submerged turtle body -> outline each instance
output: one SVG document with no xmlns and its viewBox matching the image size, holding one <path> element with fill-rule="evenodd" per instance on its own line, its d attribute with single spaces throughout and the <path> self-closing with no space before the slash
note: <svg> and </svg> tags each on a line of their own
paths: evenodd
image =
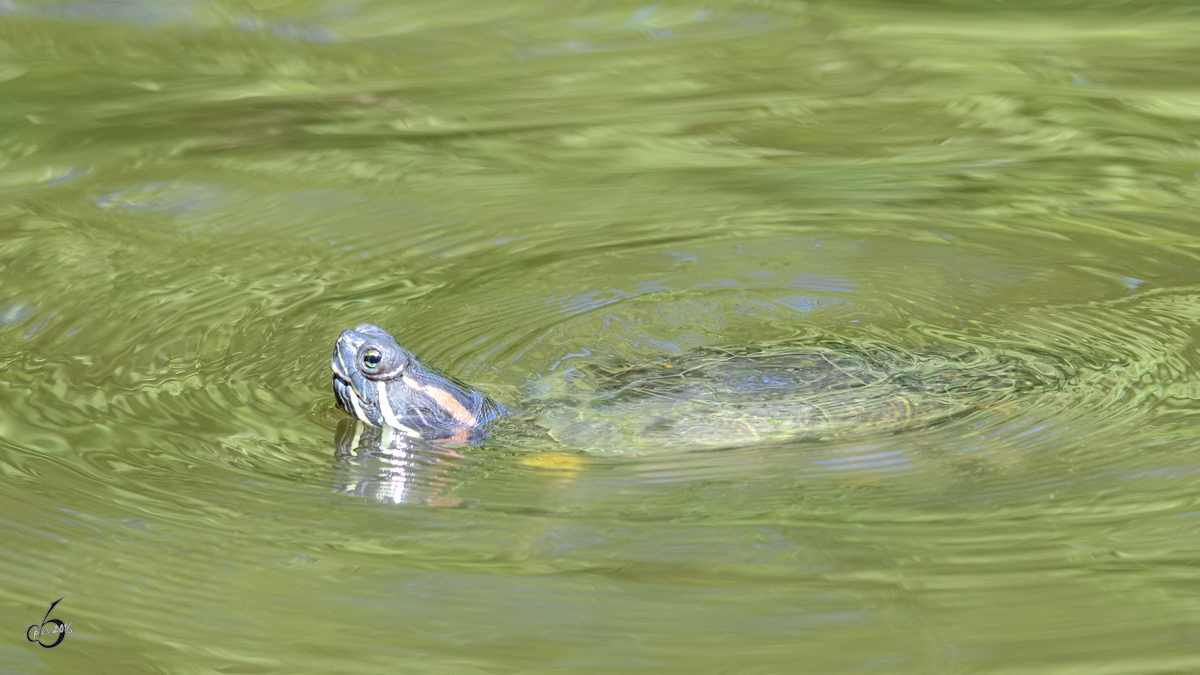
<svg viewBox="0 0 1200 675">
<path fill-rule="evenodd" d="M 719 350 L 708 349 L 677 357 L 615 369 L 591 367 L 541 382 L 543 393 L 532 402 L 540 422 L 563 444 L 586 448 L 629 446 L 651 449 L 722 447 L 767 442 L 893 433 L 927 427 L 963 415 L 1035 383 L 1014 363 L 986 359 L 977 352 L 915 354 L 881 348 L 830 342 L 809 345 L 787 344 Z"/>
<path fill-rule="evenodd" d="M 603 452 L 713 448 L 802 439 L 890 433 L 926 427 L 965 414 L 1037 383 L 1037 369 L 1021 361 L 975 351 L 915 353 L 879 346 L 821 342 L 813 344 L 774 344 L 723 350 L 708 349 L 651 362 L 614 367 L 586 366 L 535 381 L 535 393 L 524 407 L 552 438 L 574 448 Z M 360 420 L 430 440 L 476 443 L 505 411 L 478 392 L 424 367 L 383 329 L 367 324 L 340 335 L 332 362 L 335 392 L 342 408 Z"/>
</svg>

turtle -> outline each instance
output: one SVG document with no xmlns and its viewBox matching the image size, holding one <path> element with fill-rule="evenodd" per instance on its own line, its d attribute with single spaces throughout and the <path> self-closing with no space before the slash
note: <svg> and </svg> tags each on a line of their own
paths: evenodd
<svg viewBox="0 0 1200 675">
<path fill-rule="evenodd" d="M 341 410 L 369 425 L 399 431 L 409 437 L 444 443 L 479 444 L 506 419 L 526 420 L 557 442 L 584 452 L 615 453 L 689 450 L 895 433 L 930 427 L 1006 401 L 1014 392 L 1047 385 L 1064 371 L 1059 366 L 1047 367 L 1029 354 L 1008 354 L 964 346 L 942 350 L 908 350 L 885 344 L 828 339 L 775 341 L 758 344 L 701 348 L 639 362 L 600 363 L 570 368 L 535 380 L 527 400 L 518 408 L 509 408 L 453 377 L 424 365 L 381 326 L 366 323 L 340 333 L 331 362 L 334 394 Z"/>
</svg>

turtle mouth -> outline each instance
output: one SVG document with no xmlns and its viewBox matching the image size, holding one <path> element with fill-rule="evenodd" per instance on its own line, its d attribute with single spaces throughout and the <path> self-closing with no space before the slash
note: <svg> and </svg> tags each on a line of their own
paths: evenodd
<svg viewBox="0 0 1200 675">
<path fill-rule="evenodd" d="M 333 373 L 333 386 L 335 397 L 340 408 L 351 416 L 368 424 L 372 423 L 367 414 L 363 399 L 358 394 L 355 390 L 351 376 L 352 371 L 347 364 L 353 361 L 357 346 L 356 342 L 343 333 L 338 340 L 331 363 L 331 369 Z"/>
<path fill-rule="evenodd" d="M 350 383 L 336 372 L 333 376 L 333 386 L 336 399 L 340 408 L 349 414 L 354 415 L 353 402 L 354 393 Z"/>
<path fill-rule="evenodd" d="M 359 420 L 372 425 L 377 424 L 368 415 L 362 400 L 354 389 L 351 383 L 335 371 L 333 378 L 333 385 L 335 397 L 340 408 L 348 414 Z"/>
</svg>

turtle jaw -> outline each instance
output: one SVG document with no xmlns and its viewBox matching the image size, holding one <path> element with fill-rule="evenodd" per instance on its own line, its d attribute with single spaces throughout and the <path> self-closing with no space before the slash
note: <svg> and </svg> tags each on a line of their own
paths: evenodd
<svg viewBox="0 0 1200 675">
<path fill-rule="evenodd" d="M 380 427 L 380 422 L 373 418 L 372 413 L 378 414 L 367 398 L 359 393 L 366 384 L 366 379 L 352 366 L 356 362 L 358 350 L 367 338 L 361 334 L 354 331 L 346 330 L 340 335 L 335 345 L 334 353 L 331 360 L 334 394 L 340 408 L 350 415 L 368 424 Z"/>
<path fill-rule="evenodd" d="M 356 406 L 361 407 L 356 400 L 357 398 L 349 381 L 345 379 L 335 371 L 333 378 L 333 386 L 335 397 L 340 408 L 347 413 L 356 418 L 360 418 L 355 409 Z"/>
</svg>

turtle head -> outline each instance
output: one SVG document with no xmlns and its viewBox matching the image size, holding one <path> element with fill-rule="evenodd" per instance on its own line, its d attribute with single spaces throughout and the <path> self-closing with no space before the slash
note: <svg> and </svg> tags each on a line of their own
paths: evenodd
<svg viewBox="0 0 1200 675">
<path fill-rule="evenodd" d="M 349 414 L 366 423 L 380 427 L 388 427 L 429 440 L 449 440 L 459 442 L 477 440 L 483 427 L 498 415 L 498 407 L 485 396 L 424 367 L 411 353 L 401 347 L 388 332 L 373 324 L 362 324 L 351 330 L 344 330 L 336 342 L 332 362 L 334 392 L 340 407 Z"/>
</svg>

